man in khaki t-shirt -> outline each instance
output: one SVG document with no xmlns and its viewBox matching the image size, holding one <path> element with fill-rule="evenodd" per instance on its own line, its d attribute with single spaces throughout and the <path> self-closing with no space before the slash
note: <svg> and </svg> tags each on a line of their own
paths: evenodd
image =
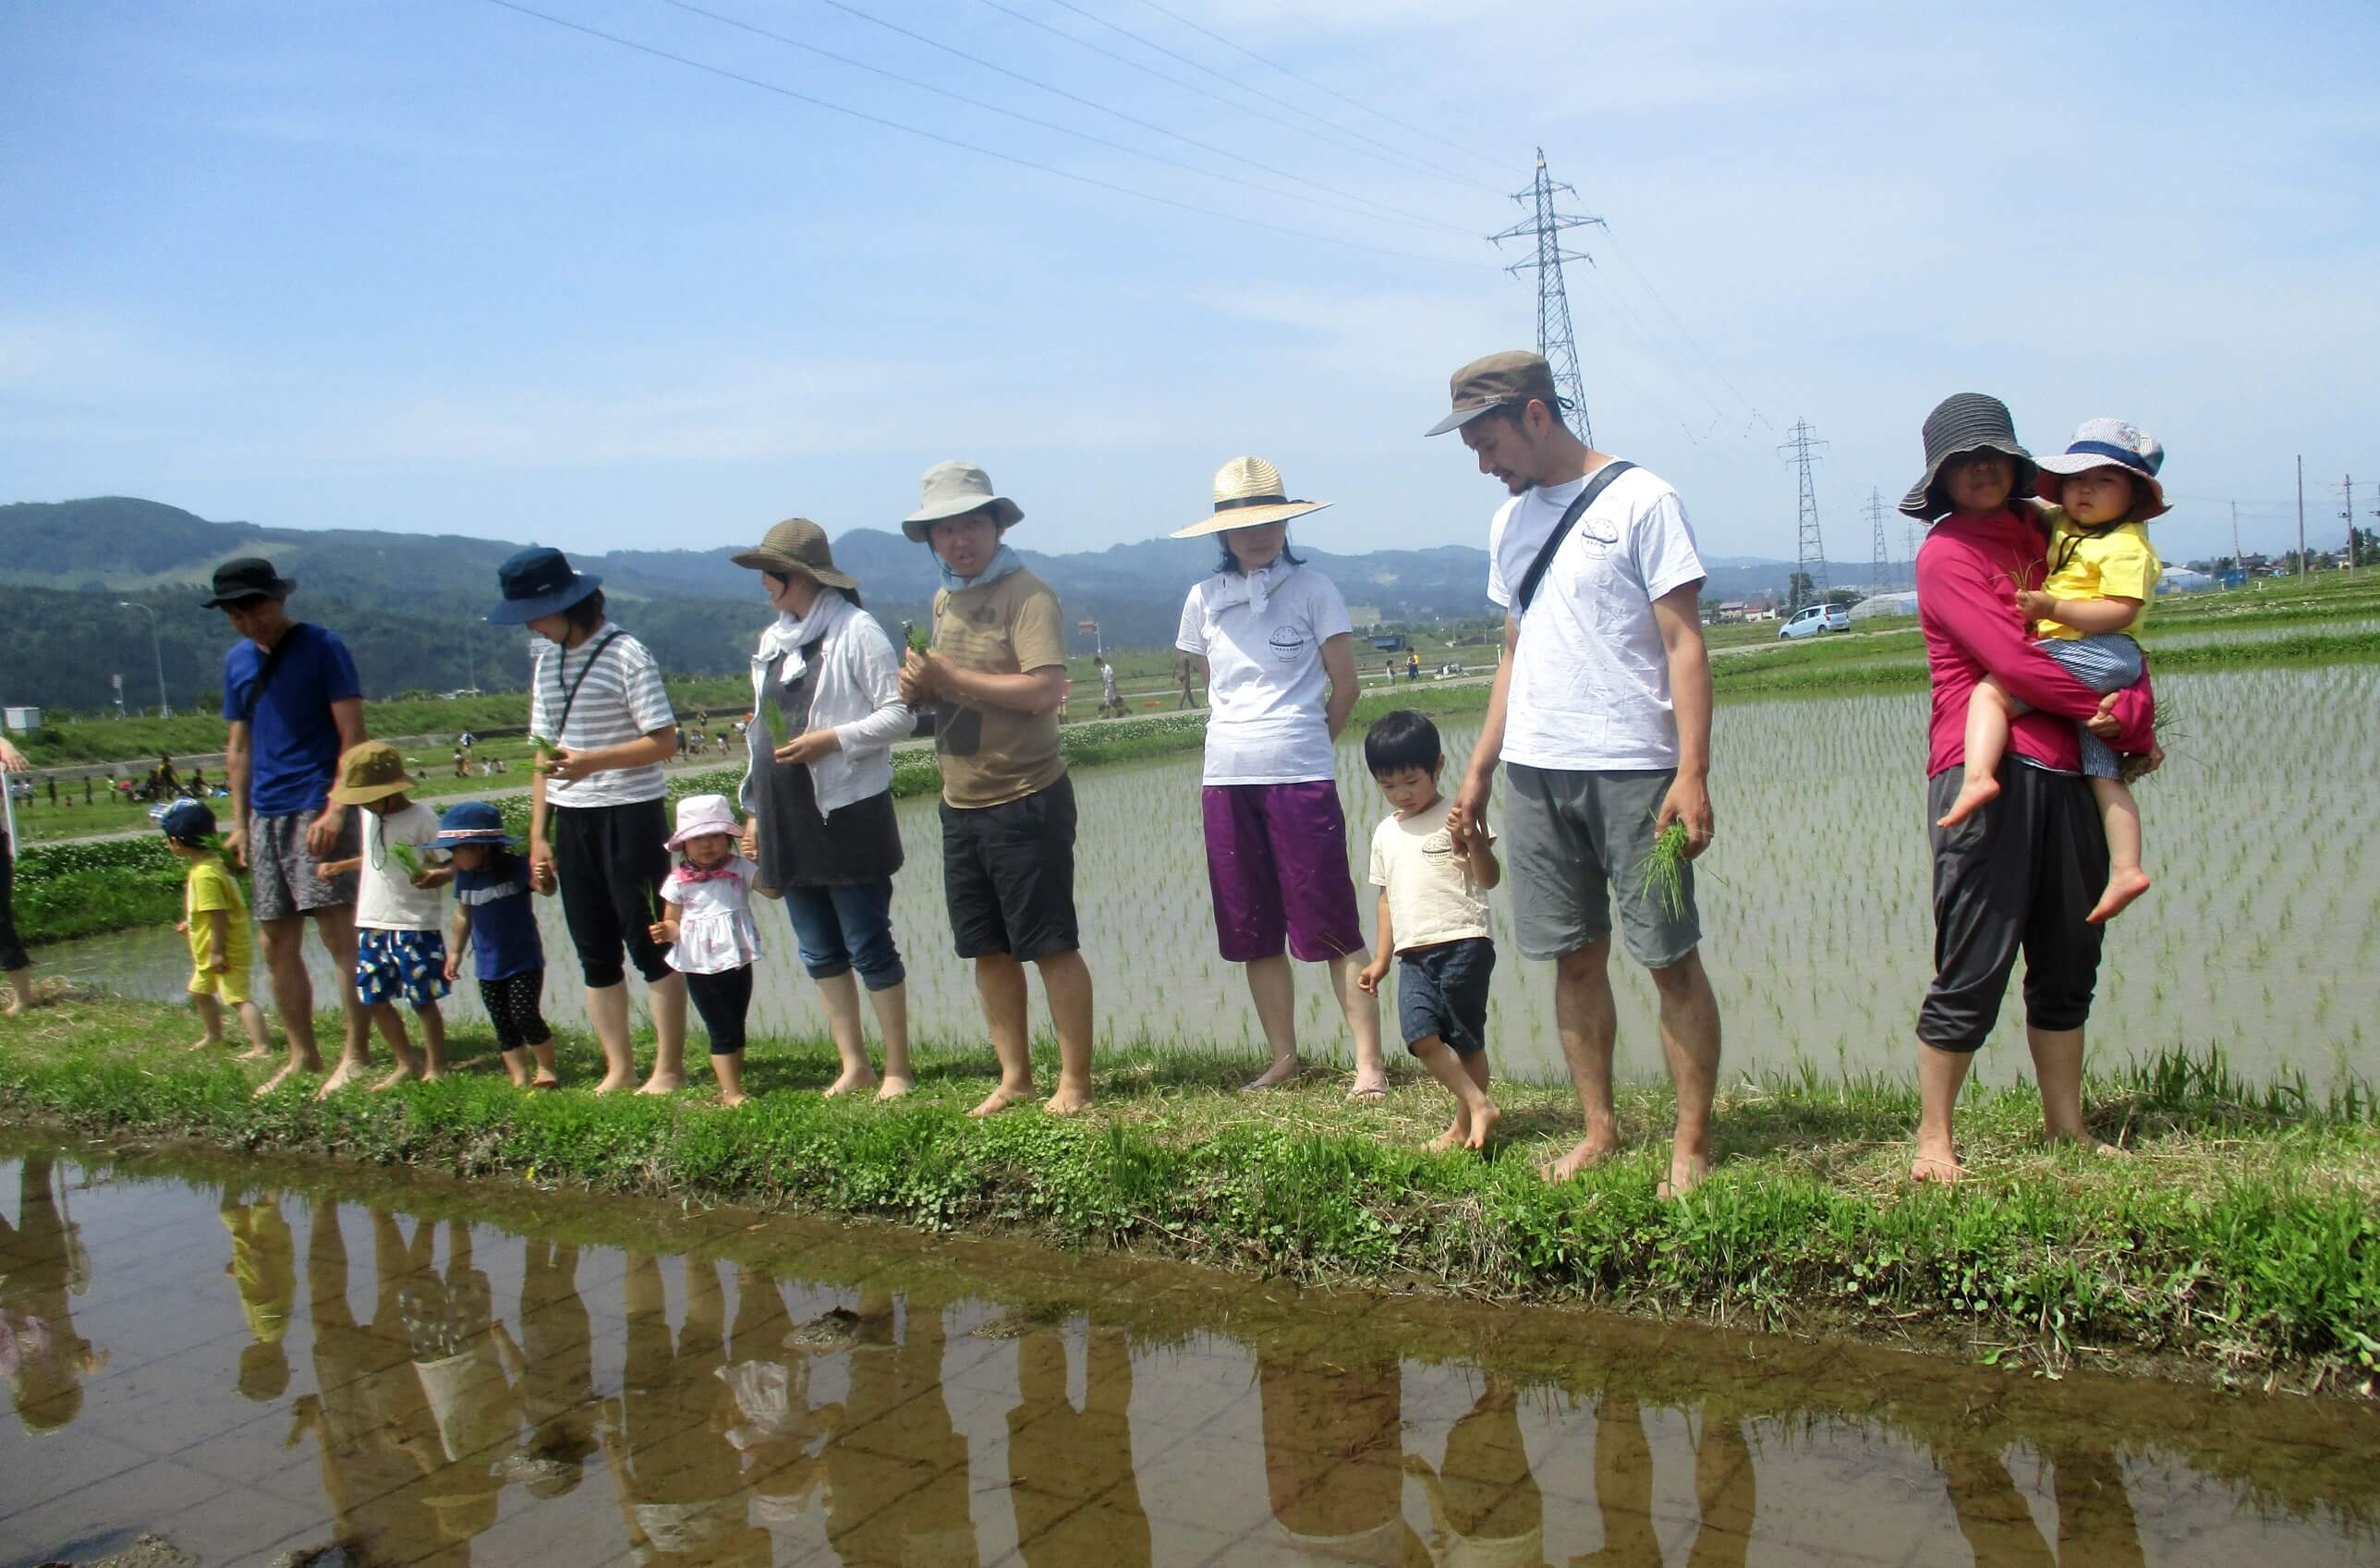
<svg viewBox="0 0 2380 1568">
<path fill-rule="evenodd" d="M 907 653 L 900 680 L 902 697 L 914 707 L 936 707 L 946 899 L 957 954 L 976 964 L 978 991 L 1001 1069 L 1001 1083 L 972 1113 L 990 1114 L 1035 1095 L 1026 1035 L 1026 961 L 1041 972 L 1061 1051 L 1060 1082 L 1046 1109 L 1066 1114 L 1089 1105 L 1093 982 L 1081 956 L 1074 892 L 1075 799 L 1059 748 L 1058 708 L 1065 687 L 1063 621 L 1058 600 L 1002 541 L 1023 514 L 1014 502 L 996 494 L 980 468 L 945 461 L 926 471 L 922 505 L 902 524 L 908 538 L 931 545 L 944 582 L 933 603 L 931 651 Z"/>
</svg>

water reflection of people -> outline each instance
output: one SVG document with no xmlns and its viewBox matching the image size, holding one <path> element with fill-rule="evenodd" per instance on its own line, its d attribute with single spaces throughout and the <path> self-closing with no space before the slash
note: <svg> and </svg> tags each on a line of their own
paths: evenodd
<svg viewBox="0 0 2380 1568">
<path fill-rule="evenodd" d="M 664 1286 L 658 1258 L 632 1255 L 625 1276 L 626 1342 L 624 1389 L 618 1420 L 601 1428 L 601 1438 L 637 1561 L 646 1564 L 664 1559 L 765 1568 L 771 1560 L 771 1537 L 747 1524 L 739 1456 L 724 1435 L 735 1415 L 733 1393 L 718 1374 L 726 1364 L 725 1299 L 719 1263 L 688 1256 L 684 1263 L 687 1307 L 674 1343 L 669 1328 Z"/>
<path fill-rule="evenodd" d="M 460 1219 L 448 1222 L 448 1265 L 443 1277 L 431 1270 L 433 1223 L 424 1219 L 418 1225 L 414 1246 L 416 1269 L 400 1289 L 399 1299 L 416 1376 L 435 1430 L 435 1452 L 421 1444 L 416 1453 L 427 1465 L 421 1488 L 444 1541 L 460 1545 L 494 1525 L 503 1480 L 495 1466 L 508 1455 L 519 1433 L 522 1414 L 518 1394 L 504 1367 L 489 1277 L 475 1267 L 472 1229 Z"/>
<path fill-rule="evenodd" d="M 1021 1553 L 1028 1568 L 1069 1568 L 1092 1562 L 1114 1568 L 1144 1568 L 1152 1559 L 1152 1535 L 1137 1486 L 1129 1411 L 1133 1385 L 1130 1344 L 1122 1331 L 1093 1327 L 1087 1350 L 1084 1406 L 1078 1411 L 1068 1397 L 1068 1354 L 1064 1337 L 1054 1329 L 1038 1329 L 1016 1341 L 1020 1402 L 1008 1416 L 1011 1492 Z"/>
<path fill-rule="evenodd" d="M 284 1341 L 295 1301 L 297 1281 L 294 1234 L 281 1211 L 278 1193 L 260 1194 L 250 1202 L 242 1187 L 226 1184 L 219 1204 L 219 1215 L 231 1238 L 231 1257 L 224 1270 L 233 1277 L 251 1339 L 239 1356 L 237 1388 L 243 1396 L 257 1402 L 272 1402 L 285 1391 L 292 1375 Z"/>
<path fill-rule="evenodd" d="M 68 1296 L 88 1288 L 88 1265 L 78 1233 L 64 1212 L 54 1177 L 54 1158 L 46 1152 L 27 1155 L 19 1163 L 19 1205 L 15 1225 L 0 1218 L 0 1374 L 9 1382 L 15 1411 L 27 1432 L 37 1435 L 57 1430 L 75 1419 L 83 1406 L 82 1377 L 103 1367 L 109 1356 L 76 1332 Z"/>
<path fill-rule="evenodd" d="M 2057 1514 L 2057 1547 L 2054 1553 L 2023 1493 L 2019 1489 L 1998 1451 L 1961 1442 L 1937 1446 L 1935 1459 L 1944 1477 L 1958 1526 L 1972 1551 L 1976 1568 L 2049 1568 L 2052 1563 L 2089 1563 L 2094 1568 L 2137 1568 L 2145 1562 L 2137 1523 L 2119 1466 L 2106 1450 L 2085 1450 L 2070 1442 L 2050 1449 Z"/>
<path fill-rule="evenodd" d="M 829 1488 L 828 1537 L 845 1568 L 969 1568 L 979 1561 L 970 1506 L 967 1442 L 955 1430 L 940 1386 L 946 1333 L 941 1308 L 911 1306 L 897 1345 L 883 1343 L 880 1332 L 893 1314 L 890 1294 L 869 1293 L 862 1297 L 845 1404 L 825 1454 Z"/>
<path fill-rule="evenodd" d="M 1633 1568 L 1664 1560 L 1652 1514 L 1654 1460 L 1640 1408 L 1634 1398 L 1606 1392 L 1596 1408 L 1595 1495 L 1601 1518 L 1604 1543 L 1598 1551 L 1571 1558 L 1572 1568 Z M 1754 1462 L 1733 1407 L 1715 1400 L 1705 1405 L 1694 1448 L 1696 1494 L 1700 1523 L 1687 1561 L 1690 1568 L 1740 1568 L 1745 1563 L 1756 1504 L 1756 1478 Z"/>
<path fill-rule="evenodd" d="M 585 1462 L 596 1453 L 591 1318 L 575 1282 L 578 1258 L 576 1246 L 528 1238 L 518 1307 L 519 1343 L 499 1332 L 499 1348 L 507 1357 L 507 1370 L 518 1389 L 526 1436 L 504 1470 L 536 1498 L 556 1498 L 575 1490 L 584 1477 Z"/>
<path fill-rule="evenodd" d="M 1518 1423 L 1516 1392 L 1491 1372 L 1471 1411 L 1458 1420 L 1448 1438 L 1442 1468 L 1434 1469 L 1419 1455 L 1407 1455 L 1404 1467 L 1421 1482 L 1432 1520 L 1431 1557 L 1445 1568 L 1545 1568 L 1543 1500 L 1528 1461 Z"/>
<path fill-rule="evenodd" d="M 823 1484 L 823 1464 L 810 1445 L 823 1427 L 808 1403 L 808 1358 L 804 1353 L 785 1354 L 783 1300 L 773 1280 L 748 1265 L 738 1270 L 735 1310 L 728 1337 L 728 1362 L 719 1374 L 733 1396 L 735 1418 L 724 1434 L 739 1456 L 739 1465 L 751 1499 L 751 1516 L 772 1535 L 792 1528 Z"/>
<path fill-rule="evenodd" d="M 1427 1546 L 1402 1517 L 1402 1389 L 1399 1364 L 1390 1359 L 1339 1367 L 1315 1358 L 1289 1359 L 1259 1355 L 1257 1361 L 1268 1488 L 1281 1550 L 1260 1561 L 1360 1564 L 1371 1568 L 1426 1568 L 1430 1560 Z"/>
</svg>

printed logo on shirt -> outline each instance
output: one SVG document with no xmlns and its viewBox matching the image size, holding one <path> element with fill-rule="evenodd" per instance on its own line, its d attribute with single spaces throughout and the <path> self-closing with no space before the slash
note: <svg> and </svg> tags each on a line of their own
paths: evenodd
<svg viewBox="0 0 2380 1568">
<path fill-rule="evenodd" d="M 1269 638 L 1269 645 L 1277 661 L 1286 663 L 1296 662 L 1303 657 L 1307 639 L 1301 629 L 1292 626 L 1283 626 L 1273 630 Z"/>
</svg>

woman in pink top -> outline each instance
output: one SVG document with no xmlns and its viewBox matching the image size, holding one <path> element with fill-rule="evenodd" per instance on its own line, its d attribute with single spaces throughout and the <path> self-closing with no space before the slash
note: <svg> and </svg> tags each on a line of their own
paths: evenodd
<svg viewBox="0 0 2380 1568">
<path fill-rule="evenodd" d="M 2107 839 L 2080 762 L 2074 723 L 2086 720 L 2119 750 L 2151 754 L 2154 705 L 2147 681 L 2105 700 L 2034 648 L 2014 595 L 2043 581 L 2046 537 L 2029 506 L 2018 510 L 2010 497 L 2032 492 L 2036 466 L 2016 439 L 2006 406 L 1980 394 L 1949 397 L 1925 422 L 1927 469 L 1900 508 L 1934 525 L 1915 564 L 1919 605 L 1933 684 L 1927 820 L 1943 816 L 1964 782 L 1964 722 L 1970 692 L 1987 675 L 2031 710 L 2013 723 L 1999 797 L 1957 825 L 1932 828 L 1937 973 L 1917 1018 L 1921 1114 L 1912 1179 L 1951 1182 L 1962 1173 L 1953 1148 L 1951 1112 L 1973 1055 L 1988 1036 L 2020 949 L 2026 954 L 2027 1037 L 2050 1138 L 2101 1148 L 2083 1124 L 2081 1092 L 2083 1032 L 2095 983 L 2104 929 L 2086 920 L 2108 873 Z"/>
</svg>

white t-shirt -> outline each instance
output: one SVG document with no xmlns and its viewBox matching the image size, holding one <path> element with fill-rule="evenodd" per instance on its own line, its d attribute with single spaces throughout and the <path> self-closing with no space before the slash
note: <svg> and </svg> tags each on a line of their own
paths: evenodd
<svg viewBox="0 0 2380 1568">
<path fill-rule="evenodd" d="M 1204 784 L 1213 785 L 1305 783 L 1335 779 L 1335 759 L 1326 714 L 1327 675 L 1320 651 L 1325 639 L 1353 631 L 1343 597 L 1329 579 L 1309 567 L 1276 565 L 1262 573 L 1266 602 L 1260 612 L 1254 606 L 1249 578 L 1219 572 L 1193 587 L 1185 601 L 1177 636 L 1177 649 L 1208 659 L 1210 711 L 1205 747 Z"/>
<path fill-rule="evenodd" d="M 410 802 L 401 810 L 382 816 L 355 807 L 364 820 L 358 888 L 354 922 L 358 929 L 402 930 L 436 930 L 441 929 L 443 889 L 413 887 L 408 871 L 388 845 L 398 843 L 412 846 L 425 869 L 440 861 L 421 847 L 434 843 L 439 828 L 439 816 L 420 802 Z"/>
<path fill-rule="evenodd" d="M 1517 590 L 1542 545 L 1587 480 L 1526 492 L 1500 508 L 1490 528 L 1488 598 L 1521 616 L 1501 756 L 1505 762 L 1564 771 L 1632 771 L 1672 769 L 1680 758 L 1667 655 L 1653 612 L 1653 601 L 1706 577 L 1681 501 L 1671 486 L 1640 467 L 1617 477 L 1574 526 L 1554 557 L 1527 612 L 1517 612 Z"/>
<path fill-rule="evenodd" d="M 1472 878 L 1466 859 L 1456 851 L 1445 825 L 1453 800 L 1442 796 L 1436 803 L 1410 815 L 1393 815 L 1378 824 L 1371 846 L 1369 882 L 1387 891 L 1393 941 L 1398 953 L 1467 938 L 1489 937 L 1488 912 L 1484 894 Z"/>
</svg>

